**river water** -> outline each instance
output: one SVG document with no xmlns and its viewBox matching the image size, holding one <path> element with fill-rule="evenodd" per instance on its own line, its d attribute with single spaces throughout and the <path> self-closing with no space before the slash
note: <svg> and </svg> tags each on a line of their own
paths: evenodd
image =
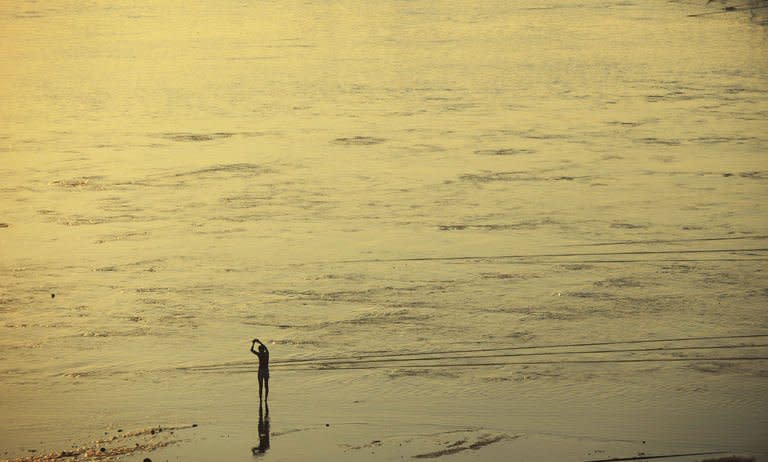
<svg viewBox="0 0 768 462">
<path fill-rule="evenodd" d="M 648 0 L 464 1 L 262 1 L 168 2 L 20 1 L 0 4 L 0 373 L 0 456 L 17 458 L 33 447 L 61 448 L 102 428 L 241 416 L 234 390 L 256 379 L 242 372 L 252 337 L 259 336 L 271 348 L 275 375 L 282 360 L 369 354 L 380 363 L 346 363 L 309 371 L 283 364 L 283 419 L 299 426 L 313 415 L 305 405 L 320 393 L 339 406 L 347 396 L 395 401 L 381 420 L 418 422 L 422 415 L 520 432 L 658 441 L 670 448 L 768 452 L 768 366 L 764 337 L 740 337 L 768 334 L 766 256 L 768 101 L 768 40 L 765 30 L 740 14 L 686 17 L 706 10 L 704 2 Z M 457 350 L 494 350 L 494 362 L 529 361 L 501 348 L 566 345 L 539 365 L 475 365 Z M 699 347 L 688 350 L 574 353 L 585 343 L 607 343 L 596 350 Z M 430 353 L 433 361 L 391 363 L 391 352 Z M 632 345 L 616 342 L 685 339 Z M 358 410 L 342 408 L 349 419 L 359 418 Z M 573 363 L 574 358 L 610 362 Z"/>
</svg>

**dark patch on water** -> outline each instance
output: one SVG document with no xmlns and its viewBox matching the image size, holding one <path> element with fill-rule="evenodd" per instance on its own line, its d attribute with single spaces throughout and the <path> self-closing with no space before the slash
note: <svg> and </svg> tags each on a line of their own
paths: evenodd
<svg viewBox="0 0 768 462">
<path fill-rule="evenodd" d="M 438 145 L 426 144 L 416 144 L 414 145 L 406 146 L 401 149 L 411 152 L 415 153 L 432 152 L 441 152 L 446 151 L 444 147 Z"/>
<path fill-rule="evenodd" d="M 666 155 L 655 155 L 657 156 L 653 156 L 653 159 L 666 163 L 673 163 L 677 161 L 678 159 L 674 156 Z"/>
<path fill-rule="evenodd" d="M 593 300 L 614 300 L 618 298 L 616 295 L 608 294 L 603 292 L 581 291 L 570 291 L 561 293 L 563 295 L 571 297 L 588 299 Z"/>
<path fill-rule="evenodd" d="M 313 48 L 317 47 L 315 45 L 307 44 L 280 44 L 278 45 L 264 45 L 263 48 L 284 48 L 288 49 L 293 48 L 298 49 Z"/>
<path fill-rule="evenodd" d="M 402 299 L 408 294 L 445 289 L 440 285 L 419 285 L 421 286 L 397 287 L 388 286 L 353 290 L 322 291 L 314 290 L 299 290 L 289 289 L 272 291 L 272 294 L 288 297 L 294 299 L 308 301 L 337 302 L 350 302 L 357 303 L 368 302 L 377 299 L 383 299 L 386 305 L 394 300 Z M 388 312 L 382 312 L 383 316 Z M 405 311 L 399 311 L 401 314 Z"/>
<path fill-rule="evenodd" d="M 204 168 L 187 172 L 178 173 L 174 175 L 175 177 L 196 176 L 228 175 L 228 177 L 250 177 L 272 172 L 272 170 L 257 164 L 247 163 L 236 163 L 234 164 L 219 164 Z"/>
<path fill-rule="evenodd" d="M 485 172 L 473 174 L 463 174 L 459 176 L 459 180 L 468 182 L 479 183 L 503 182 L 522 181 L 541 181 L 543 178 L 539 178 L 528 176 L 527 172 L 497 172 L 485 171 Z"/>
<path fill-rule="evenodd" d="M 171 132 L 170 132 L 160 134 L 161 137 L 172 141 L 181 142 L 203 142 L 229 138 L 235 135 L 235 133 L 229 132 L 201 133 Z"/>
<path fill-rule="evenodd" d="M 128 201 L 122 198 L 118 197 L 110 197 L 104 199 L 99 202 L 103 204 L 99 209 L 109 212 L 122 212 L 126 213 L 131 212 L 140 212 L 144 209 L 139 208 L 132 204 Z"/>
<path fill-rule="evenodd" d="M 567 321 L 572 320 L 579 319 L 580 316 L 576 314 L 571 312 L 555 311 L 534 311 L 527 314 L 526 318 L 532 320 L 557 321 Z"/>
<path fill-rule="evenodd" d="M 42 13 L 38 11 L 34 11 L 30 10 L 29 11 L 25 11 L 20 13 L 14 14 L 13 17 L 17 19 L 36 19 L 45 18 L 46 16 Z"/>
<path fill-rule="evenodd" d="M 531 382 L 539 380 L 556 379 L 563 376 L 562 374 L 547 372 L 540 372 L 531 370 L 527 370 L 523 372 L 519 372 L 513 376 L 504 376 L 486 377 L 482 379 L 486 382 L 506 382 L 513 381 L 518 383 L 525 382 Z"/>
<path fill-rule="evenodd" d="M 491 313 L 524 314 L 528 314 L 532 313 L 535 309 L 528 307 L 522 307 L 500 306 L 491 306 L 489 307 L 481 308 L 476 311 Z M 509 336 L 515 338 L 514 333 Z M 489 336 L 489 338 L 493 338 L 495 336 Z"/>
<path fill-rule="evenodd" d="M 83 332 L 78 335 L 80 337 L 97 338 L 120 337 L 139 337 L 149 335 L 149 329 L 144 327 L 137 327 L 123 330 L 109 330 L 87 331 Z M 89 373 L 78 373 L 79 377 Z M 94 371 L 91 374 L 95 375 L 99 373 Z"/>
<path fill-rule="evenodd" d="M 225 229 L 207 230 L 196 230 L 192 231 L 196 234 L 203 235 L 224 236 L 244 232 L 248 229 L 240 227 Z M 230 269 L 229 272 L 233 272 Z M 231 221 L 236 221 L 235 219 Z"/>
<path fill-rule="evenodd" d="M 314 328 L 316 326 L 308 324 L 304 324 L 272 323 L 266 322 L 263 320 L 264 316 L 260 314 L 258 315 L 246 315 L 242 323 L 246 325 L 250 325 L 272 327 L 278 329 Z M 273 343 L 279 344 L 283 341 L 287 345 L 291 340 L 273 340 Z M 299 341 L 307 344 L 314 343 L 311 341 Z M 255 317 L 255 321 L 251 319 Z"/>
<path fill-rule="evenodd" d="M 244 194 L 242 195 L 225 197 L 221 198 L 221 202 L 228 207 L 238 209 L 249 209 L 260 206 L 271 205 L 275 198 L 273 196 L 261 194 Z"/>
<path fill-rule="evenodd" d="M 380 144 L 388 140 L 382 138 L 378 138 L 371 136 L 354 136 L 350 138 L 337 138 L 330 142 L 336 144 L 340 144 L 346 146 L 370 146 L 376 144 Z"/>
<path fill-rule="evenodd" d="M 750 172 L 743 172 L 739 173 L 739 177 L 744 178 L 754 179 L 758 179 L 763 180 L 767 178 L 766 173 L 767 172 L 761 171 L 754 171 Z"/>
<path fill-rule="evenodd" d="M 662 266 L 660 270 L 661 273 L 669 273 L 673 274 L 680 273 L 688 273 L 698 270 L 695 266 L 684 264 L 673 264 L 671 265 Z"/>
<path fill-rule="evenodd" d="M 209 221 L 221 221 L 233 223 L 246 223 L 264 220 L 265 218 L 264 214 L 252 213 L 254 214 L 250 214 L 231 216 L 214 216 L 210 217 Z M 200 231 L 195 231 L 196 234 L 219 234 L 218 239 L 223 238 L 226 233 L 216 233 Z"/>
<path fill-rule="evenodd" d="M 312 340 L 305 340 L 283 339 L 278 339 L 273 341 L 270 343 L 281 345 L 309 346 L 320 346 L 323 342 Z M 281 325 L 275 326 L 283 329 L 289 328 L 292 326 Z"/>
<path fill-rule="evenodd" d="M 9 228 L 11 225 L 8 223 L 0 223 L 0 228 Z"/>
<path fill-rule="evenodd" d="M 444 111 L 451 112 L 459 112 L 475 108 L 479 105 L 472 103 L 455 103 L 449 105 L 444 108 Z"/>
<path fill-rule="evenodd" d="M 750 138 L 740 137 L 732 137 L 712 136 L 704 137 L 692 138 L 687 141 L 694 143 L 707 144 L 721 144 L 728 143 L 743 144 L 751 140 Z"/>
<path fill-rule="evenodd" d="M 398 309 L 387 311 L 379 311 L 363 314 L 353 319 L 341 321 L 332 324 L 374 325 L 379 324 L 387 325 L 409 323 L 420 321 L 426 321 L 432 317 L 425 314 L 416 314 L 407 309 Z"/>
<path fill-rule="evenodd" d="M 391 308 L 417 308 L 430 307 L 434 305 L 431 303 L 420 301 L 395 301 L 391 302 L 387 302 L 385 305 Z"/>
<path fill-rule="evenodd" d="M 386 139 L 374 137 L 366 136 L 355 136 L 351 137 L 337 138 L 333 140 L 332 139 L 332 143 L 342 145 L 353 146 L 357 146 L 374 145 L 384 143 Z"/>
<path fill-rule="evenodd" d="M 648 227 L 645 225 L 641 225 L 629 223 L 614 223 L 610 225 L 610 227 L 616 229 L 644 229 Z"/>
<path fill-rule="evenodd" d="M 145 240 L 150 236 L 150 232 L 130 232 L 126 233 L 114 234 L 105 236 L 93 242 L 97 244 L 103 244 L 107 242 L 122 241 L 132 241 Z"/>
<path fill-rule="evenodd" d="M 529 341 L 534 339 L 535 335 L 530 331 L 514 331 L 502 336 L 506 339 L 520 339 L 525 341 Z"/>
<path fill-rule="evenodd" d="M 24 303 L 28 303 L 33 300 L 24 300 L 11 296 L 2 296 L 0 299 L 0 312 L 7 312 L 11 311 L 16 308 L 23 305 Z M 5 324 L 5 327 L 14 327 L 14 325 L 10 324 Z"/>
<path fill-rule="evenodd" d="M 598 281 L 593 284 L 596 287 L 621 288 L 636 288 L 643 287 L 646 285 L 630 278 L 610 278 L 604 280 Z"/>
<path fill-rule="evenodd" d="M 614 121 L 608 121 L 607 124 L 610 125 L 625 127 L 635 127 L 640 126 L 644 124 L 643 122 L 636 122 Z"/>
<path fill-rule="evenodd" d="M 429 96 L 422 99 L 425 101 L 458 101 L 462 99 L 460 96 L 447 97 L 441 96 Z"/>
<path fill-rule="evenodd" d="M 389 379 L 394 379 L 404 377 L 431 377 L 454 378 L 460 377 L 460 373 L 454 370 L 450 371 L 446 369 L 432 368 L 400 368 L 388 373 Z"/>
<path fill-rule="evenodd" d="M 542 220 L 533 220 L 524 222 L 505 224 L 486 224 L 478 225 L 460 224 L 438 225 L 438 229 L 442 231 L 461 231 L 468 230 L 491 231 L 501 231 L 527 229 L 536 229 L 543 225 L 552 225 L 558 223 L 550 219 L 544 219 Z"/>
<path fill-rule="evenodd" d="M 525 280 L 537 278 L 541 278 L 541 276 L 539 275 L 528 273 L 508 273 L 488 272 L 480 273 L 480 277 L 484 279 L 514 280 Z"/>
<path fill-rule="evenodd" d="M 60 217 L 52 221 L 67 226 L 95 225 L 108 223 L 129 222 L 137 221 L 138 216 L 125 214 L 127 215 L 99 216 L 91 216 L 75 215 L 67 217 Z"/>
<path fill-rule="evenodd" d="M 734 368 L 735 364 L 731 362 L 714 361 L 712 362 L 695 362 L 691 363 L 688 367 L 699 372 L 714 374 L 719 374 L 727 371 Z"/>
<path fill-rule="evenodd" d="M 728 172 L 722 173 L 722 176 L 726 178 L 736 177 L 737 176 L 741 178 L 756 179 L 766 179 L 765 172 L 753 171 L 755 172 L 743 172 L 736 174 L 737 173 Z"/>
<path fill-rule="evenodd" d="M 582 264 L 564 264 L 560 266 L 566 270 L 575 271 L 579 271 L 592 269 L 594 265 Z"/>
<path fill-rule="evenodd" d="M 503 135 L 507 135 L 518 136 L 524 138 L 538 140 L 566 140 L 573 139 L 573 136 L 561 133 L 543 133 L 539 132 L 534 129 L 524 130 L 516 130 L 504 129 L 498 131 Z"/>
<path fill-rule="evenodd" d="M 739 275 L 726 272 L 718 271 L 713 272 L 708 272 L 702 275 L 702 280 L 707 287 L 712 287 L 717 285 L 721 285 L 734 286 L 740 285 L 744 282 Z"/>
<path fill-rule="evenodd" d="M 85 188 L 98 189 L 103 189 L 103 185 L 99 184 L 99 180 L 103 180 L 105 178 L 101 176 L 87 176 L 83 177 L 79 177 L 66 180 L 56 180 L 50 183 L 63 188 L 80 190 Z"/>
<path fill-rule="evenodd" d="M 532 149 L 518 148 L 503 148 L 501 149 L 490 149 L 476 150 L 475 154 L 481 155 L 492 156 L 510 156 L 524 154 L 533 154 L 537 151 Z"/>
<path fill-rule="evenodd" d="M 635 142 L 640 143 L 654 145 L 679 146 L 682 143 L 678 140 L 674 139 L 661 139 L 653 137 L 645 137 L 647 138 L 642 138 L 634 140 Z"/>
<path fill-rule="evenodd" d="M 346 274 L 327 274 L 318 276 L 313 279 L 318 280 L 341 280 L 358 281 L 362 281 L 366 279 L 366 275 L 362 273 L 348 273 Z"/>
<path fill-rule="evenodd" d="M 137 288 L 134 290 L 138 293 L 165 293 L 170 292 L 171 289 L 167 287 L 148 287 L 144 288 Z"/>
</svg>

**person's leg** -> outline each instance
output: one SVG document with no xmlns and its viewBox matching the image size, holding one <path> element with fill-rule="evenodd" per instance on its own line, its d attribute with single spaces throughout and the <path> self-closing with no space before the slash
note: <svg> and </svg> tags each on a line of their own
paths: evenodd
<svg viewBox="0 0 768 462">
<path fill-rule="evenodd" d="M 268 400 L 269 390 L 269 378 L 268 376 L 264 378 L 265 394 L 265 400 Z"/>
<path fill-rule="evenodd" d="M 259 394 L 260 404 L 262 401 L 262 391 L 264 379 L 261 375 L 260 373 L 258 377 L 259 390 Z"/>
</svg>

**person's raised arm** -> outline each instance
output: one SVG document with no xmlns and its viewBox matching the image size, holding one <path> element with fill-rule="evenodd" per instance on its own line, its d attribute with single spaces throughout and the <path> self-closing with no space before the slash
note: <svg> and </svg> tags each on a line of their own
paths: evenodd
<svg viewBox="0 0 768 462">
<path fill-rule="evenodd" d="M 269 351 L 265 344 L 263 344 L 260 340 L 256 339 L 253 340 L 258 343 L 262 346 L 263 346 L 266 351 L 268 352 Z"/>
<path fill-rule="evenodd" d="M 254 349 L 255 345 L 257 342 L 261 344 L 262 343 L 257 340 L 259 339 L 253 339 L 250 351 L 254 354 L 257 355 L 258 355 L 258 352 Z"/>
</svg>

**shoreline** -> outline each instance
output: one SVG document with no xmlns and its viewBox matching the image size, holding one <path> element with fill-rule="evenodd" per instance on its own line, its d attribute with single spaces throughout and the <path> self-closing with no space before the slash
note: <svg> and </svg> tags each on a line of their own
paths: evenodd
<svg viewBox="0 0 768 462">
<path fill-rule="evenodd" d="M 744 414 L 730 399 L 714 401 L 716 395 L 674 390 L 692 380 L 715 391 L 732 382 L 733 374 L 723 376 L 664 366 L 647 369 L 644 380 L 637 365 L 595 369 L 582 365 L 570 365 L 555 375 L 549 366 L 509 367 L 510 380 L 497 380 L 499 369 L 447 375 L 431 370 L 414 375 L 412 370 L 394 368 L 390 371 L 274 371 L 269 412 L 260 413 L 255 373 L 182 373 L 166 379 L 163 395 L 155 396 L 153 382 L 132 384 L 133 388 L 143 388 L 147 398 L 126 401 L 125 407 L 143 401 L 147 409 L 156 408 L 155 424 L 146 427 L 140 414 L 129 420 L 127 412 L 116 406 L 111 411 L 114 416 L 102 431 L 66 438 L 66 444 L 27 446 L 2 456 L 4 462 L 144 461 L 206 462 L 213 460 L 249 461 L 261 457 L 277 460 L 368 460 L 375 462 L 407 460 L 494 461 L 541 461 L 578 462 L 655 457 L 678 462 L 692 462 L 740 456 L 729 461 L 767 461 L 768 451 L 746 450 L 730 436 L 739 429 L 725 420 Z M 707 401 L 708 419 L 721 421 L 730 432 L 717 438 L 696 428 L 679 428 L 682 423 L 691 421 L 685 415 L 701 415 L 695 400 Z M 745 370 L 739 381 L 757 383 L 758 379 Z M 344 382 L 343 397 L 328 391 Z M 165 396 L 176 396 L 177 400 L 170 404 Z M 744 435 L 745 441 L 755 441 L 756 437 Z M 265 453 L 253 449 L 269 446 Z M 657 381 L 670 386 L 651 386 Z M 96 382 L 87 388 L 100 389 Z"/>
<path fill-rule="evenodd" d="M 722 450 L 684 450 L 656 445 L 651 443 L 593 439 L 577 436 L 546 434 L 512 434 L 479 428 L 440 429 L 439 426 L 393 429 L 362 423 L 313 424 L 305 427 L 271 432 L 268 439 L 269 450 L 258 452 L 259 439 L 256 429 L 224 424 L 171 426 L 160 426 L 119 434 L 106 432 L 106 437 L 70 449 L 3 460 L 2 462 L 67 462 L 136 460 L 204 462 L 214 460 L 251 460 L 263 457 L 279 460 L 367 460 L 375 462 L 402 460 L 434 460 L 469 461 L 473 460 L 496 461 L 554 460 L 568 462 L 598 462 L 660 459 L 681 462 L 759 462 L 766 455 Z"/>
</svg>

